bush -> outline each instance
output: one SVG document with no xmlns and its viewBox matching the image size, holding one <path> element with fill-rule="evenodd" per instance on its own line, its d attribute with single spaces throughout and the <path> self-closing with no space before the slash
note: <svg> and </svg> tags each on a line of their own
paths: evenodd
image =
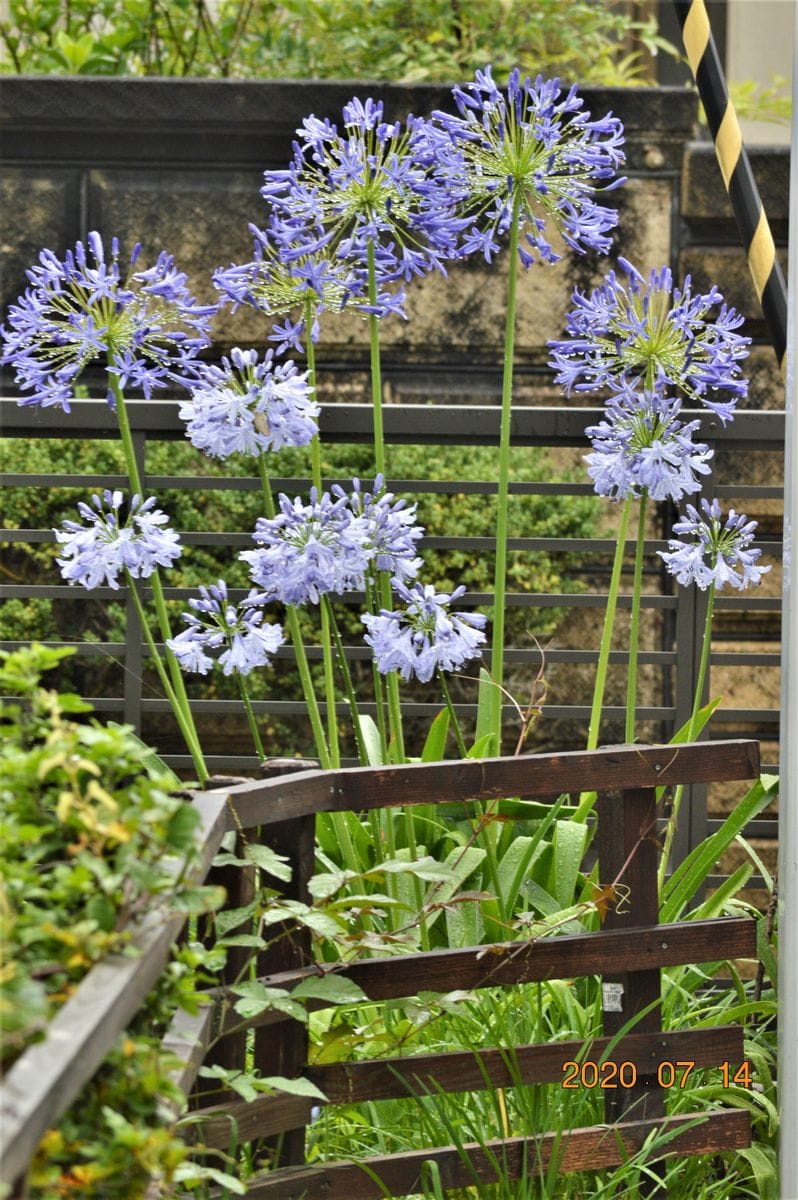
<svg viewBox="0 0 798 1200">
<path fill-rule="evenodd" d="M 502 4 L 501 18 L 481 0 L 363 0 L 283 0 L 259 0 L 243 6 L 233 0 L 197 4 L 182 0 L 164 6 L 153 0 L 74 0 L 66 7 L 57 0 L 10 0 L 0 26 L 1 70 L 26 74 L 153 75 L 259 78 L 353 78 L 453 82 L 492 62 L 501 77 L 520 62 L 528 69 L 607 86 L 646 82 L 651 56 L 659 50 L 676 53 L 658 34 L 655 18 L 636 21 L 624 0 L 597 5 L 593 0 L 511 0 Z"/>
<path fill-rule="evenodd" d="M 14 697 L 0 706 L 3 740 L 0 756 L 0 837 L 5 848 L 0 901 L 5 961 L 0 977 L 0 1026 L 4 1072 L 42 1032 L 97 960 L 126 946 L 132 921 L 159 905 L 201 906 L 222 900 L 217 888 L 188 891 L 179 883 L 181 865 L 191 861 L 197 811 L 174 791 L 176 780 L 128 728 L 89 720 L 90 707 L 74 696 L 40 687 L 39 676 L 71 652 L 35 646 L 0 655 L 0 691 Z M 169 1179 L 189 1152 L 168 1126 L 162 1100 L 171 1094 L 168 1073 L 176 1063 L 158 1052 L 159 1037 L 178 1005 L 196 1007 L 198 976 L 187 949 L 175 952 L 172 962 L 99 1071 L 58 1125 L 46 1133 L 28 1177 L 29 1194 L 41 1200 L 58 1200 L 65 1195 L 130 1200 L 142 1196 L 153 1173 Z"/>
</svg>

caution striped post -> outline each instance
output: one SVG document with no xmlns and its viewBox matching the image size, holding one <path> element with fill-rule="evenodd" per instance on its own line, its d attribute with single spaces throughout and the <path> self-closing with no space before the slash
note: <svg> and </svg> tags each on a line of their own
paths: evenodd
<svg viewBox="0 0 798 1200">
<path fill-rule="evenodd" d="M 787 291 L 770 228 L 753 174 L 734 107 L 729 96 L 704 0 L 673 0 L 682 31 L 683 43 L 712 135 L 721 172 L 730 200 L 757 294 L 783 375 L 786 367 L 787 317 Z"/>
</svg>

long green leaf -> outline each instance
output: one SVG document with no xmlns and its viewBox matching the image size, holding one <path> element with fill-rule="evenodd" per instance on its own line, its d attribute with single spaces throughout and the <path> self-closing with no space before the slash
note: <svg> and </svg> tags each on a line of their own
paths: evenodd
<svg viewBox="0 0 798 1200">
<path fill-rule="evenodd" d="M 696 847 L 680 866 L 675 870 L 663 889 L 663 900 L 660 916 L 662 922 L 676 921 L 713 869 L 718 859 L 741 832 L 748 822 L 753 819 L 769 804 L 778 785 L 777 777 L 763 775 L 755 783 L 716 833 Z"/>
<path fill-rule="evenodd" d="M 371 715 L 363 714 L 357 716 L 368 760 L 368 765 L 373 767 L 384 765 L 383 760 L 379 730 Z"/>
<path fill-rule="evenodd" d="M 479 676 L 478 705 L 475 735 L 475 745 L 486 739 L 487 748 L 480 757 L 495 753 L 495 736 L 492 717 L 493 707 L 494 684 L 488 671 L 481 667 Z"/>
<path fill-rule="evenodd" d="M 445 757 L 445 750 L 450 721 L 449 709 L 445 708 L 437 714 L 432 722 L 421 753 L 421 762 L 425 763 L 442 761 Z"/>
<path fill-rule="evenodd" d="M 558 899 L 560 907 L 564 908 L 574 903 L 577 880 L 585 850 L 588 832 L 586 824 L 558 820 L 555 824 L 553 839 L 553 855 L 547 891 Z"/>
</svg>

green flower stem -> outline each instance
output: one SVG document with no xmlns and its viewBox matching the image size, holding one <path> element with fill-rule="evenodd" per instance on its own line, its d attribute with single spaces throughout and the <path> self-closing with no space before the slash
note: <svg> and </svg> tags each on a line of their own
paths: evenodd
<svg viewBox="0 0 798 1200">
<path fill-rule="evenodd" d="M 687 739 L 688 744 L 693 741 L 699 727 L 698 717 L 702 706 L 704 687 L 706 680 L 711 650 L 711 636 L 716 586 L 713 582 L 709 588 L 703 641 L 695 692 Z M 669 819 L 667 824 L 658 874 L 659 887 L 661 892 L 664 883 L 685 786 L 680 783 L 675 790 Z"/>
<path fill-rule="evenodd" d="M 385 450 L 383 421 L 379 319 L 375 313 L 369 313 L 371 391 L 373 412 L 374 457 L 376 474 L 385 476 Z M 405 762 L 405 755 L 398 682 L 395 671 L 386 676 L 385 684 L 388 701 L 388 721 L 391 739 L 391 755 L 394 762 Z M 375 244 L 370 238 L 367 249 L 368 299 L 370 306 L 376 305 L 378 293 L 376 275 Z M 391 597 L 390 578 L 387 572 L 380 572 L 379 589 L 379 598 L 382 606 L 390 610 L 392 606 Z"/>
<path fill-rule="evenodd" d="M 353 730 L 357 746 L 359 760 L 364 767 L 369 765 L 368 754 L 363 736 L 355 691 L 340 632 L 328 594 L 322 597 L 322 611 L 326 612 L 328 624 L 331 630 L 337 651 L 346 694 L 350 709 Z"/>
<path fill-rule="evenodd" d="M 380 738 L 381 762 L 388 764 L 388 739 L 385 715 L 385 695 L 384 680 L 376 665 L 376 662 L 373 657 L 371 662 L 376 710 L 376 721 Z M 366 596 L 368 612 L 373 615 L 378 612 L 379 606 L 374 585 L 371 581 L 367 580 L 366 589 Z"/>
<path fill-rule="evenodd" d="M 180 665 L 166 643 L 172 638 L 172 631 L 160 576 L 156 567 L 147 580 L 152 593 L 156 616 L 171 680 L 171 702 L 180 727 L 192 731 L 187 743 L 202 783 L 208 776 Z M 144 500 L 144 493 L 123 393 L 116 375 L 109 372 L 108 379 L 115 403 L 119 431 L 131 490 Z M 148 623 L 143 620 L 143 627 L 148 629 Z M 157 661 L 162 662 L 156 651 Z"/>
<path fill-rule="evenodd" d="M 644 556 L 645 530 L 648 493 L 644 487 L 640 497 L 637 539 L 635 557 L 630 632 L 625 737 L 627 743 L 632 744 L 635 739 L 635 725 L 637 690 L 637 677 L 641 604 L 642 576 Z"/>
<path fill-rule="evenodd" d="M 258 756 L 261 763 L 266 758 L 262 742 L 244 678 L 240 673 L 238 679 L 240 691 L 253 741 Z"/>
<path fill-rule="evenodd" d="M 328 746 L 304 646 L 297 611 L 293 605 L 287 605 L 285 619 L 294 650 L 305 702 L 311 724 L 317 754 L 323 768 L 328 769 L 333 765 Z M 276 512 L 269 479 L 263 455 L 259 455 L 257 460 L 265 509 L 267 517 L 273 518 Z"/>
<path fill-rule="evenodd" d="M 491 660 L 491 674 L 494 685 L 492 697 L 492 724 L 496 742 L 495 753 L 501 755 L 501 737 L 504 659 L 506 587 L 509 496 L 510 444 L 518 268 L 519 218 L 522 200 L 522 191 L 516 188 L 511 219 L 503 370 L 498 477 L 494 595 Z"/>
<path fill-rule="evenodd" d="M 373 411 L 374 450 L 376 474 L 385 474 L 385 456 L 383 424 L 379 318 L 373 311 L 369 316 L 371 388 Z M 368 291 L 369 305 L 374 306 L 377 301 L 377 291 L 375 252 L 374 242 L 370 238 L 367 249 Z"/>
<path fill-rule="evenodd" d="M 327 717 L 327 736 L 333 766 L 339 766 L 340 759 L 332 644 L 329 617 L 327 606 L 321 606 L 321 641 L 323 661 L 324 689 Z M 305 305 L 306 355 L 308 373 L 308 384 L 316 394 L 316 373 L 315 346 L 311 337 L 311 329 L 314 317 L 312 300 L 308 299 Z M 315 434 L 311 441 L 311 461 L 312 483 L 320 497 L 322 490 L 321 457 L 321 448 L 319 436 Z"/>
<path fill-rule="evenodd" d="M 598 659 L 586 750 L 596 750 L 598 742 L 607 672 L 618 595 L 628 527 L 634 497 L 630 496 L 624 501 L 618 533 L 605 614 L 604 624 Z M 583 793 L 571 820 L 584 822 L 595 804 L 596 792 L 590 791 Z"/>
<path fill-rule="evenodd" d="M 209 776 L 198 740 L 193 721 L 186 720 L 183 708 L 176 695 L 150 630 L 145 610 L 134 580 L 128 571 L 125 571 L 127 586 L 137 611 L 144 636 L 163 688 L 191 756 L 200 784 L 204 783 Z"/>
<path fill-rule="evenodd" d="M 451 726 L 454 733 L 459 755 L 463 759 L 467 758 L 468 754 L 462 732 L 446 679 L 445 673 L 440 666 L 437 669 L 438 677 L 450 719 Z"/>
</svg>

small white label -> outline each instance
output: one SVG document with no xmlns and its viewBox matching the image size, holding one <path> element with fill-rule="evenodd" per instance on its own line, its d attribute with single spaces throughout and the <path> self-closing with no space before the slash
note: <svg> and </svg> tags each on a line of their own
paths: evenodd
<svg viewBox="0 0 798 1200">
<path fill-rule="evenodd" d="M 604 1012 L 616 1012 L 621 1013 L 623 1010 L 623 1002 L 624 988 L 621 983 L 613 982 L 602 983 L 602 1006 Z"/>
</svg>

